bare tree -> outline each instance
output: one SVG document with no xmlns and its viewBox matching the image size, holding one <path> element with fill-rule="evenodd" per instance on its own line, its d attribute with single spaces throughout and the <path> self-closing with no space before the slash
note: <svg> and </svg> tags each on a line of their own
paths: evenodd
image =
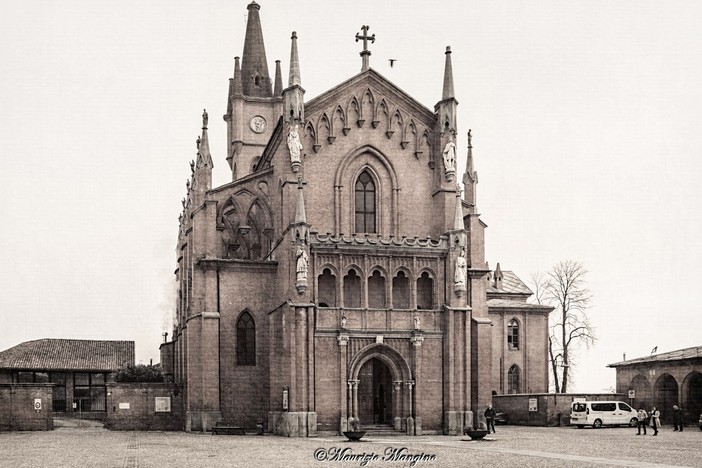
<svg viewBox="0 0 702 468">
<path fill-rule="evenodd" d="M 539 274 L 532 274 L 531 280 L 535 295 L 534 299 L 540 304 L 552 305 L 555 309 L 551 316 L 548 349 L 555 393 L 566 393 L 569 382 L 570 372 L 575 362 L 575 353 L 582 343 L 588 347 L 596 341 L 595 330 L 590 322 L 587 312 L 591 302 L 592 296 L 585 279 L 587 272 L 581 262 L 569 261 L 558 262 L 547 275 Z"/>
</svg>

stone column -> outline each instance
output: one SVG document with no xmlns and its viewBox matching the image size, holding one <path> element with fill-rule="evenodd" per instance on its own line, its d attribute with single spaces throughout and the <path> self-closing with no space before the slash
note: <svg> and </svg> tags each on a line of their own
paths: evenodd
<svg viewBox="0 0 702 468">
<path fill-rule="evenodd" d="M 402 381 L 393 381 L 393 395 L 394 417 L 394 429 L 398 431 L 402 430 L 402 399 Z"/>
<path fill-rule="evenodd" d="M 340 333 L 337 337 L 339 348 L 339 361 L 340 374 L 339 372 L 340 392 L 339 396 L 341 412 L 340 423 L 340 432 L 348 431 L 348 419 L 350 412 L 349 403 L 350 405 L 350 383 L 348 380 L 344 386 L 344 384 L 347 374 L 347 353 L 349 337 L 346 333 Z"/>
<path fill-rule="evenodd" d="M 413 388 L 415 384 L 415 380 L 409 380 L 404 383 L 407 389 L 408 403 L 408 413 L 406 429 L 406 435 L 415 435 L 415 423 L 413 415 L 413 404 L 414 404 L 412 396 Z"/>
</svg>

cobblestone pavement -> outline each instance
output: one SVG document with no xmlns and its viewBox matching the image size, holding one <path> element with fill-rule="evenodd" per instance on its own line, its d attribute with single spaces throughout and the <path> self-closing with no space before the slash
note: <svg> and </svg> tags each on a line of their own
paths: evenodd
<svg viewBox="0 0 702 468">
<path fill-rule="evenodd" d="M 7 467 L 234 467 L 409 467 L 461 467 L 465 466 L 574 467 L 621 466 L 629 467 L 692 466 L 702 467 L 702 433 L 697 427 L 690 427 L 680 434 L 665 426 L 657 436 L 637 436 L 634 428 L 577 429 L 570 427 L 558 428 L 499 426 L 497 432 L 484 441 L 471 441 L 466 437 L 433 436 L 411 437 L 402 436 L 366 437 L 360 442 L 352 443 L 339 436 L 321 436 L 314 438 L 285 438 L 268 435 L 224 436 L 179 432 L 115 432 L 96 427 L 62 427 L 49 432 L 0 432 L 0 467 Z"/>
</svg>

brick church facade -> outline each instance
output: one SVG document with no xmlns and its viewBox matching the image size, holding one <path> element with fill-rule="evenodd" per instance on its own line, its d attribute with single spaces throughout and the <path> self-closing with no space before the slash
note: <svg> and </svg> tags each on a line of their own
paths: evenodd
<svg viewBox="0 0 702 468">
<path fill-rule="evenodd" d="M 243 56 L 236 59 L 227 102 L 227 160 L 232 182 L 212 188 L 213 162 L 209 147 L 206 112 L 180 221 L 177 249 L 178 297 L 172 339 L 161 346 L 163 368 L 183 387 L 187 430 L 208 430 L 220 419 L 251 427 L 262 421 L 268 431 L 289 436 L 309 436 L 321 431 L 344 431 L 353 417 L 363 425 L 381 425 L 411 435 L 431 433 L 459 434 L 497 394 L 547 391 L 548 308 L 525 302 L 532 293 L 513 272 L 489 269 L 484 257 L 484 225 L 475 206 L 477 180 L 469 135 L 468 151 L 458 156 L 454 141 L 458 130 L 450 51 L 446 48 L 443 93 L 433 110 L 425 107 L 370 67 L 366 28 L 357 36 L 363 43 L 361 72 L 313 99 L 305 101 L 296 33 L 292 32 L 288 82 L 284 88 L 279 60 L 271 79 L 265 51 L 258 3 L 250 3 Z M 456 174 L 456 157 L 466 157 L 466 173 Z"/>
</svg>

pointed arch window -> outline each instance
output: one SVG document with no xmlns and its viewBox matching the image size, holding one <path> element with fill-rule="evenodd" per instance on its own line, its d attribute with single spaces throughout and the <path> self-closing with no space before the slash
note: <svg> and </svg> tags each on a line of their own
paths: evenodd
<svg viewBox="0 0 702 468">
<path fill-rule="evenodd" d="M 433 281 L 427 272 L 423 272 L 416 282 L 417 305 L 417 309 L 433 309 Z"/>
<path fill-rule="evenodd" d="M 508 394 L 515 394 L 520 393 L 520 371 L 519 367 L 515 364 L 516 365 L 512 365 L 508 371 Z"/>
<path fill-rule="evenodd" d="M 255 324 L 252 316 L 247 312 L 243 312 L 238 319 L 236 327 L 237 339 L 236 349 L 237 357 L 237 364 L 244 366 L 255 366 L 255 355 L 256 351 L 255 336 Z"/>
<path fill-rule="evenodd" d="M 515 319 L 511 319 L 508 324 L 507 329 L 507 343 L 510 350 L 519 350 L 519 322 Z"/>
<path fill-rule="evenodd" d="M 363 171 L 359 176 L 355 185 L 355 232 L 364 233 L 376 233 L 376 188 L 373 180 L 368 171 Z"/>
</svg>

